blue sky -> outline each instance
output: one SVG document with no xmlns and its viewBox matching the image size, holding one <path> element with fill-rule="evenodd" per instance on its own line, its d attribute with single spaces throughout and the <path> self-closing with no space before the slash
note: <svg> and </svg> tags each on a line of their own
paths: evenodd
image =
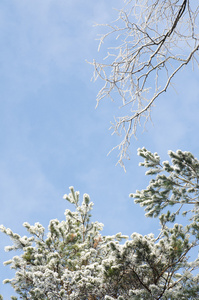
<svg viewBox="0 0 199 300">
<path fill-rule="evenodd" d="M 158 152 L 163 159 L 167 159 L 167 151 L 180 149 L 191 151 L 198 157 L 199 72 L 197 67 L 193 73 L 191 66 L 180 72 L 175 80 L 175 90 L 171 89 L 158 100 L 152 114 L 154 125 L 148 124 L 147 131 L 138 136 L 138 141 L 134 140 L 131 146 L 131 160 L 126 162 L 126 174 L 120 166 L 115 166 L 117 159 L 117 151 L 107 154 L 120 140 L 108 130 L 117 110 L 115 104 L 105 99 L 96 110 L 96 95 L 101 83 L 91 83 L 92 67 L 84 61 L 102 57 L 107 45 L 102 47 L 102 54 L 97 53 L 98 43 L 95 39 L 102 29 L 92 26 L 96 23 L 106 23 L 112 21 L 117 15 L 112 7 L 121 7 L 122 1 L 111 0 L 92 1 L 38 0 L 12 0 L 8 1 L 2 0 L 0 4 L 0 42 L 1 46 L 0 67 L 0 194 L 1 203 L 0 223 L 20 234 L 26 234 L 22 224 L 26 221 L 31 223 L 39 222 L 47 227 L 49 220 L 53 218 L 64 219 L 64 210 L 69 206 L 62 196 L 69 191 L 68 187 L 72 186 L 82 194 L 88 193 L 94 203 L 93 218 L 105 224 L 104 233 L 109 234 L 120 232 L 130 235 L 134 231 L 144 234 L 154 231 L 158 221 L 145 219 L 143 209 L 133 203 L 128 194 L 145 187 L 149 181 L 144 175 L 144 169 L 138 167 L 139 158 L 136 156 L 137 148 L 145 146 L 149 150 Z M 12 253 L 4 253 L 4 247 L 10 244 L 9 239 L 1 233 L 0 244 L 0 291 L 7 300 L 13 293 L 9 286 L 3 286 L 1 281 L 13 274 L 8 267 L 3 267 L 3 262 L 13 256 Z"/>
</svg>

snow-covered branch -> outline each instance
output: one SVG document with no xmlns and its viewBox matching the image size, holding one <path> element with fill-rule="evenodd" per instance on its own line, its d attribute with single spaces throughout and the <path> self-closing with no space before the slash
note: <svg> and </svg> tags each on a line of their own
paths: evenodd
<svg viewBox="0 0 199 300">
<path fill-rule="evenodd" d="M 163 92 L 166 92 L 176 74 L 186 65 L 191 61 L 198 64 L 197 57 L 199 46 L 199 33 L 196 24 L 198 20 L 199 6 L 193 1 L 186 0 L 182 1 L 174 0 L 141 0 L 133 1 L 125 1 L 125 5 L 119 12 L 118 18 L 114 23 L 104 25 L 109 29 L 107 33 L 101 36 L 100 41 L 99 50 L 109 37 L 111 45 L 103 62 L 98 62 L 93 59 L 94 73 L 94 80 L 100 78 L 104 83 L 97 96 L 97 106 L 103 98 L 108 97 L 115 101 L 120 102 L 119 106 L 122 111 L 126 112 L 128 107 L 128 115 L 116 117 L 112 125 L 113 132 L 121 136 L 122 140 L 120 144 L 115 147 L 119 149 L 119 157 L 118 162 L 124 167 L 123 158 L 129 158 L 128 149 L 132 136 L 136 135 L 138 125 L 145 127 L 146 122 L 151 119 L 151 110 L 156 99 L 160 97 Z"/>
</svg>

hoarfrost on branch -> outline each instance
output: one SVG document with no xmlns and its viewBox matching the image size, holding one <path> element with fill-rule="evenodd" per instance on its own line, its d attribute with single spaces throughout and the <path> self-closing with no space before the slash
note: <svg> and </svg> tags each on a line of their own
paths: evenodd
<svg viewBox="0 0 199 300">
<path fill-rule="evenodd" d="M 185 66 L 192 61 L 198 65 L 197 57 L 199 46 L 199 36 L 197 27 L 199 8 L 195 1 L 186 0 L 182 1 L 176 0 L 141 0 L 133 1 L 125 1 L 125 5 L 119 12 L 118 19 L 113 23 L 103 25 L 108 28 L 108 32 L 100 37 L 99 50 L 106 39 L 110 38 L 112 45 L 109 49 L 103 63 L 99 63 L 93 60 L 94 72 L 94 80 L 100 78 L 105 82 L 97 96 L 97 106 L 102 98 L 109 97 L 116 102 L 119 98 L 120 106 L 123 110 L 125 115 L 116 118 L 111 127 L 115 133 L 122 137 L 122 141 L 115 148 L 119 148 L 118 163 L 124 166 L 123 159 L 129 159 L 128 149 L 132 136 L 136 136 L 137 126 L 139 125 L 145 127 L 146 122 L 151 119 L 151 110 L 156 99 L 164 92 L 166 92 L 176 74 Z"/>
</svg>

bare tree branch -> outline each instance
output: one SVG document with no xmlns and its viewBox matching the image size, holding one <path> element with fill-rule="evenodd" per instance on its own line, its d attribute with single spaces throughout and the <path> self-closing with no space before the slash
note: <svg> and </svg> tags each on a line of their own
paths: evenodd
<svg viewBox="0 0 199 300">
<path fill-rule="evenodd" d="M 197 56 L 199 48 L 199 33 L 196 24 L 198 20 L 199 8 L 195 1 L 185 0 L 134 0 L 125 1 L 125 6 L 119 11 L 119 15 L 117 20 L 110 24 L 103 25 L 110 30 L 105 34 L 100 37 L 99 51 L 106 38 L 115 38 L 111 41 L 112 45 L 109 49 L 103 63 L 99 63 L 93 60 L 92 64 L 94 67 L 94 81 L 98 78 L 103 80 L 104 84 L 97 96 L 97 106 L 103 98 L 108 97 L 115 101 L 122 101 L 122 105 L 119 105 L 120 109 L 126 111 L 126 106 L 131 114 L 117 117 L 111 127 L 115 133 L 122 137 L 121 143 L 115 147 L 119 149 L 119 157 L 118 162 L 124 167 L 123 159 L 129 159 L 128 150 L 132 136 L 136 136 L 137 126 L 139 125 L 145 127 L 146 122 L 151 119 L 151 110 L 155 101 L 162 93 L 167 91 L 173 79 L 178 72 L 191 61 L 198 65 Z"/>
</svg>

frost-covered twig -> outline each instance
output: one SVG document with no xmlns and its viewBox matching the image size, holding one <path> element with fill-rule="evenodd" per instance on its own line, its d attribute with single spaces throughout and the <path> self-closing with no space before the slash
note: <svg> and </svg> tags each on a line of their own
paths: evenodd
<svg viewBox="0 0 199 300">
<path fill-rule="evenodd" d="M 115 101 L 122 101 L 122 105 L 119 104 L 120 109 L 124 111 L 128 110 L 129 114 L 124 116 L 116 117 L 114 122 L 111 127 L 114 133 L 119 134 L 123 140 L 116 147 L 119 151 L 119 157 L 118 162 L 124 167 L 123 159 L 129 159 L 128 150 L 132 136 L 136 136 L 137 128 L 138 125 L 145 127 L 146 122 L 151 119 L 151 110 L 156 99 L 160 97 L 162 93 L 167 91 L 173 79 L 178 72 L 191 61 L 199 64 L 196 57 L 199 46 L 199 35 L 196 23 L 198 21 L 199 5 L 188 0 L 181 1 L 173 0 L 141 0 L 133 1 L 125 1 L 125 6 L 119 11 L 119 15 L 117 20 L 111 24 L 104 25 L 110 30 L 106 34 L 102 35 L 100 39 L 99 50 L 106 39 L 111 38 L 112 46 L 108 49 L 108 53 L 103 63 L 93 60 L 94 72 L 94 81 L 98 78 L 102 79 L 104 83 L 97 96 L 97 106 L 103 98 L 108 97 Z"/>
</svg>

